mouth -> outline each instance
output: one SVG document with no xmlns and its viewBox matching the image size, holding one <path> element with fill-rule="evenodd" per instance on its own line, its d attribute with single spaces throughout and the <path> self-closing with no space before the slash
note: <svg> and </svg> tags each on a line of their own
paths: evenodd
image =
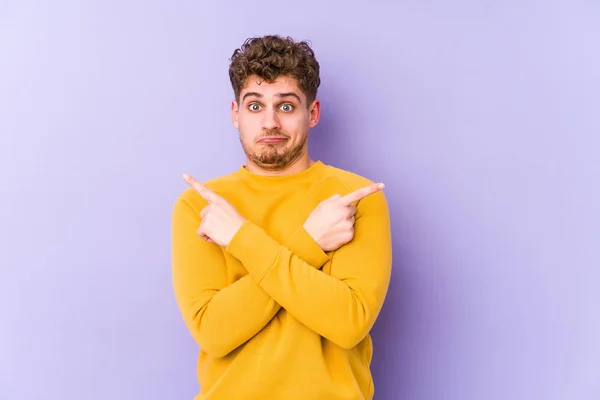
<svg viewBox="0 0 600 400">
<path fill-rule="evenodd" d="M 285 137 L 273 136 L 269 137 L 266 137 L 259 140 L 258 141 L 257 143 L 272 144 L 277 143 L 281 143 L 287 141 L 287 138 Z"/>
</svg>

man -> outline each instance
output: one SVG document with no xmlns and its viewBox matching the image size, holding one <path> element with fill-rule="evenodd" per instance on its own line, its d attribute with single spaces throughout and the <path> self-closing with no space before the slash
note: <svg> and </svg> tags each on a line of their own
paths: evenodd
<svg viewBox="0 0 600 400">
<path fill-rule="evenodd" d="M 191 186 L 179 196 L 174 207 L 172 232 L 173 280 L 175 293 L 184 321 L 200 348 L 197 367 L 200 391 L 195 400 L 295 400 L 348 400 L 373 399 L 374 389 L 370 370 L 372 343 L 369 334 L 384 302 L 391 274 L 391 238 L 388 206 L 381 186 L 355 174 L 310 159 L 307 146 L 308 131 L 319 121 L 320 104 L 316 97 L 320 80 L 318 63 L 309 44 L 275 36 L 267 36 L 248 40 L 233 53 L 229 73 L 235 97 L 231 106 L 232 123 L 238 130 L 246 161 L 236 172 L 202 183 L 184 173 L 184 179 Z"/>
</svg>

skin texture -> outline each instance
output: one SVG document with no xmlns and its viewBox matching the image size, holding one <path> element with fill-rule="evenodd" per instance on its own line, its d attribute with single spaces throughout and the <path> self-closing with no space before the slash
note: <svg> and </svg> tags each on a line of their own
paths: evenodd
<svg viewBox="0 0 600 400">
<path fill-rule="evenodd" d="M 266 175 L 285 175 L 299 172 L 311 166 L 314 162 L 308 155 L 308 131 L 317 125 L 320 115 L 320 101 L 316 99 L 308 105 L 306 96 L 299 88 L 296 80 L 292 77 L 282 76 L 277 77 L 274 82 L 266 82 L 255 76 L 250 76 L 240 94 L 240 101 L 233 100 L 231 106 L 232 123 L 239 131 L 240 140 L 247 159 L 246 167 L 250 172 Z"/>
</svg>

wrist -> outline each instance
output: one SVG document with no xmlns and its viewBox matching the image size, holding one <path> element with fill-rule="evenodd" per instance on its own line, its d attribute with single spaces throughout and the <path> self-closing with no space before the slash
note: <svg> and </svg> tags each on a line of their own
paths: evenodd
<svg viewBox="0 0 600 400">
<path fill-rule="evenodd" d="M 231 242 L 238 234 L 241 230 L 244 225 L 247 221 L 248 220 L 241 218 L 243 219 L 241 219 L 235 223 L 229 240 L 225 246 L 229 245 Z"/>
<path fill-rule="evenodd" d="M 302 226 L 302 227 L 315 242 L 322 248 L 321 237 L 314 232 L 314 231 L 310 224 L 306 223 Z"/>
</svg>

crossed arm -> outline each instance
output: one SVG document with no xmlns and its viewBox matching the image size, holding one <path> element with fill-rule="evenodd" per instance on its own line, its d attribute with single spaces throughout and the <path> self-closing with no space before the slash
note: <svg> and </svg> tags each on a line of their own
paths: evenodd
<svg viewBox="0 0 600 400">
<path fill-rule="evenodd" d="M 200 240 L 196 233 L 200 219 L 187 203 L 179 199 L 175 207 L 173 222 L 173 273 L 176 296 L 187 326 L 199 345 L 211 356 L 224 357 L 260 331 L 282 307 L 304 324 L 319 334 L 344 348 L 353 347 L 368 333 L 376 319 L 383 304 L 391 274 L 391 237 L 387 204 L 383 193 L 376 193 L 361 200 L 357 208 L 353 241 L 334 251 L 330 275 L 323 273 L 319 268 L 330 259 L 301 226 L 285 243 L 278 243 L 261 228 L 249 221 L 244 222 L 223 250 L 243 263 L 249 274 L 228 286 L 223 251 L 217 245 Z"/>
<path fill-rule="evenodd" d="M 188 203 L 181 199 L 175 204 L 172 231 L 173 280 L 176 297 L 185 322 L 192 335 L 201 348 L 211 356 L 219 358 L 225 356 L 255 335 L 274 317 L 282 306 L 274 300 L 257 284 L 251 275 L 247 275 L 228 285 L 225 258 L 222 251 L 217 245 L 201 240 L 196 233 L 201 219 Z M 284 245 L 304 260 L 307 266 L 316 269 L 320 268 L 329 260 L 329 256 L 319 247 L 301 226 L 288 239 Z"/>
</svg>

